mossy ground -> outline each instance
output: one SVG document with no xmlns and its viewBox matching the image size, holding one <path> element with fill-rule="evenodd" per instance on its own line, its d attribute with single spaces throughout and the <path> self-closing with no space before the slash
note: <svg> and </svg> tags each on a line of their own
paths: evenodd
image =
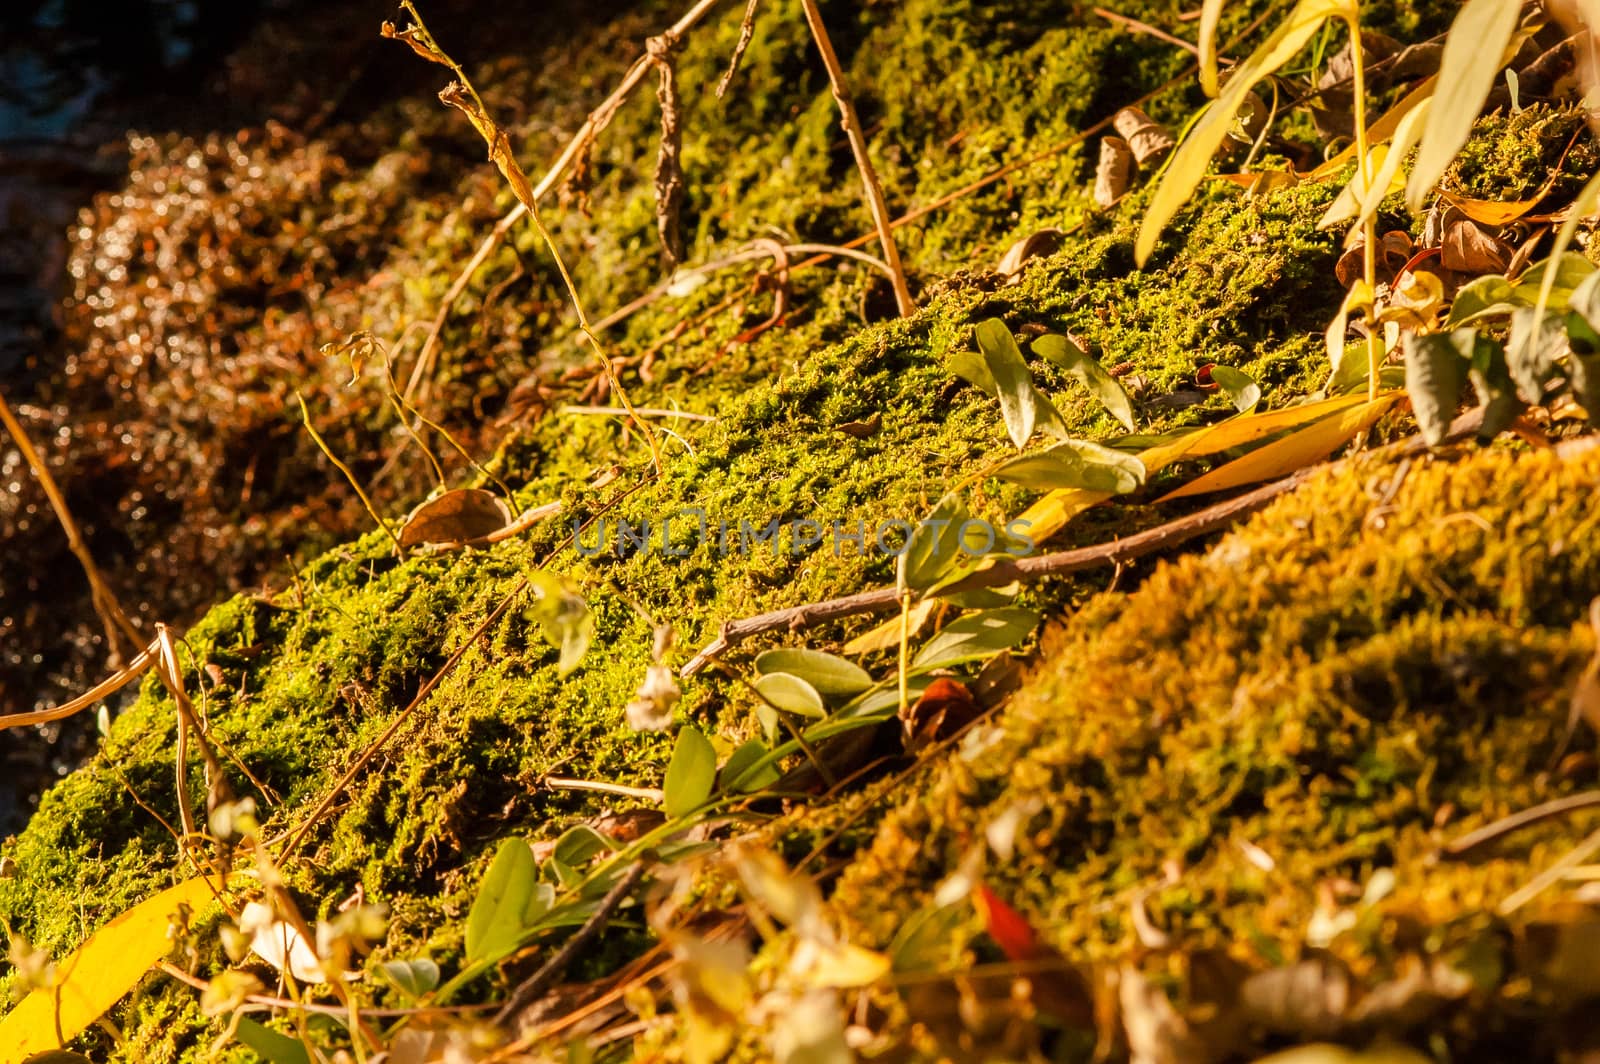
<svg viewBox="0 0 1600 1064">
<path fill-rule="evenodd" d="M 650 660 L 653 622 L 672 623 L 684 648 L 707 642 L 721 620 L 889 582 L 889 559 L 761 544 L 747 556 L 573 550 L 573 521 L 596 515 L 641 526 L 699 507 L 713 523 L 915 521 L 954 483 L 1007 449 L 996 404 L 953 380 L 943 361 L 984 317 L 1077 332 L 1106 364 L 1129 363 L 1157 397 L 1216 361 L 1254 374 L 1273 403 L 1314 391 L 1324 377 L 1319 333 L 1338 301 L 1336 236 L 1315 230 L 1332 190 L 1308 185 L 1251 201 L 1219 187 L 1180 218 L 1145 273 L 1132 268 L 1137 195 L 1109 216 L 1088 211 L 1082 149 L 1073 149 L 901 232 L 926 305 L 908 321 L 881 321 L 882 286 L 862 271 L 828 268 L 797 274 L 790 319 L 742 348 L 727 341 L 768 314 L 770 295 L 751 296 L 679 336 L 671 333 L 747 283 L 727 276 L 634 316 L 607 337 L 618 356 L 660 348 L 650 380 L 629 380 L 635 402 L 710 413 L 715 423 L 677 423 L 662 476 L 652 481 L 640 441 L 612 419 L 545 413 L 503 436 L 493 465 L 527 503 L 562 498 L 564 517 L 493 550 L 394 560 L 378 532 L 311 560 L 286 587 L 221 604 L 187 633 L 192 683 L 217 742 L 274 793 L 235 773 L 234 789 L 263 803 L 269 836 L 293 828 L 531 567 L 549 567 L 575 580 L 597 615 L 594 649 L 567 679 L 520 604 L 489 629 L 284 864 L 308 913 L 325 912 L 358 889 L 394 916 L 382 957 L 429 951 L 448 967 L 458 959 L 464 914 L 495 842 L 511 834 L 546 839 L 607 804 L 597 796 L 542 787 L 546 774 L 658 786 L 670 740 L 631 732 L 621 717 Z M 1577 617 L 1600 585 L 1581 499 L 1593 466 L 1497 456 L 1412 470 L 1385 533 L 1362 524 L 1372 507 L 1357 476 L 1322 484 L 1255 523 L 1224 551 L 1155 569 L 1131 597 L 1094 599 L 1071 627 L 1046 637 L 1034 681 L 1003 718 L 995 759 L 949 759 L 855 830 L 863 849 L 835 895 L 864 941 L 878 942 L 949 867 L 988 811 L 1026 791 L 1059 796 L 999 882 L 1073 956 L 1108 958 L 1127 946 L 1121 897 L 1171 857 L 1192 870 L 1150 901 L 1175 933 L 1295 943 L 1310 903 L 1233 869 L 1218 837 L 1281 838 L 1280 870 L 1293 885 L 1415 860 L 1442 803 L 1482 818 L 1546 794 L 1526 770 L 1549 748 L 1552 710 L 1590 645 Z M 1065 5 L 919 3 L 827 6 L 893 196 L 919 203 L 1073 132 L 1179 72 L 1182 54 Z M 779 226 L 801 238 L 843 241 L 868 227 L 821 75 L 808 58 L 797 3 L 766 4 L 734 93 L 720 106 L 710 96 L 738 30 L 731 14 L 696 32 L 677 60 L 686 109 L 687 227 L 699 255 Z M 173 823 L 174 706 L 149 683 L 92 761 L 51 791 L 9 853 L 18 874 L 0 882 L 0 916 L 58 954 L 174 874 L 174 842 L 138 800 Z M 487 266 L 473 293 L 506 292 L 526 268 L 534 285 L 496 300 L 470 295 L 448 329 L 434 400 L 455 419 L 498 412 L 509 382 L 572 362 L 551 270 L 522 233 Z M 595 160 L 594 219 L 561 222 L 593 311 L 623 303 L 658 274 L 648 182 L 651 105 L 624 108 Z M 426 317 L 506 197 L 480 173 L 459 205 L 438 196 L 414 205 L 373 286 L 373 327 Z M 198 1059 L 213 1035 L 188 990 L 161 982 L 119 1012 L 129 1059 Z M 722 677 L 690 683 L 678 715 L 716 733 L 724 752 L 755 730 L 750 696 Z M 1006 288 L 985 274 L 1009 242 L 1042 224 L 1073 229 L 1065 247 Z M 1538 852 L 1451 879 L 1429 916 L 1474 908 L 1537 863 Z M 1076 434 L 1101 439 L 1114 429 L 1100 409 L 1040 364 L 1034 370 Z M 1066 541 L 1094 542 L 1168 516 L 1150 508 L 1111 505 L 1067 529 Z M 1223 398 L 1141 411 L 1150 432 L 1223 416 Z M 1082 605 L 1105 581 L 1085 578 L 1028 591 L 1030 602 L 1054 609 Z M 501 67 L 499 92 L 539 113 L 533 73 Z M 987 483 L 975 492 L 981 513 L 1014 514 L 1025 496 Z M 649 4 L 620 17 L 621 35 L 657 28 L 673 12 Z M 610 37 L 593 46 L 594 70 L 615 72 L 621 48 Z M 876 413 L 882 429 L 858 441 L 836 427 Z M 1173 119 L 1194 102 L 1181 90 L 1151 105 Z M 1454 507 L 1483 507 L 1486 549 Z M 820 647 L 865 627 L 863 622 L 806 633 Z M 559 138 L 541 127 L 529 139 L 545 158 Z M 610 82 L 598 74 L 582 98 L 593 104 Z"/>
</svg>

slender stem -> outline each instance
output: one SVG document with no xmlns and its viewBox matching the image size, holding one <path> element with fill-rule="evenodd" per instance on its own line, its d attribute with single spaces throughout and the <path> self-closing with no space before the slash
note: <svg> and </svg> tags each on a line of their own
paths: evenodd
<svg viewBox="0 0 1600 1064">
<path fill-rule="evenodd" d="M 1361 185 L 1365 189 L 1370 189 L 1373 177 L 1368 144 L 1365 82 L 1365 61 L 1358 18 L 1354 12 L 1346 20 L 1350 33 L 1353 68 L 1354 126 Z M 1376 298 L 1368 300 L 1363 316 L 1367 331 L 1369 400 L 1377 399 L 1382 358 L 1382 341 L 1378 332 Z M 1370 293 L 1376 293 L 1376 214 L 1370 212 L 1363 222 L 1363 277 Z"/>
<path fill-rule="evenodd" d="M 899 313 L 902 317 L 911 315 L 916 308 L 909 292 L 890 223 L 890 218 L 879 182 L 869 157 L 867 144 L 845 78 L 844 72 L 831 43 L 815 0 L 802 0 L 802 6 L 812 35 L 817 44 L 827 71 L 833 95 L 841 113 L 841 123 L 846 133 L 862 179 L 867 200 L 882 248 L 884 261 L 889 268 Z"/>
<path fill-rule="evenodd" d="M 44 460 L 34 447 L 4 398 L 0 395 L 0 421 L 14 441 L 43 491 L 67 537 L 69 548 L 83 569 L 90 586 L 92 602 L 105 630 L 113 667 L 121 664 L 124 648 L 136 655 L 143 641 L 99 572 L 61 493 Z M 122 643 L 123 638 L 128 642 L 125 648 Z"/>
</svg>

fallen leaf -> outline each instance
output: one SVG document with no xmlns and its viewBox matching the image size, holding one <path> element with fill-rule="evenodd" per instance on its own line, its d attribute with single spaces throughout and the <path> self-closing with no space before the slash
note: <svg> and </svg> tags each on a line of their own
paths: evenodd
<svg viewBox="0 0 1600 1064">
<path fill-rule="evenodd" d="M 856 439 L 869 439 L 880 431 L 882 423 L 882 416 L 880 412 L 875 412 L 864 420 L 849 421 L 836 426 L 837 430 Z"/>
<path fill-rule="evenodd" d="M 1064 231 L 1057 228 L 1044 228 L 1019 239 L 1010 246 L 997 264 L 995 272 L 1009 284 L 1017 283 L 1027 262 L 1035 258 L 1047 256 L 1059 249 L 1065 236 Z"/>
<path fill-rule="evenodd" d="M 900 716 L 906 750 L 913 753 L 955 734 L 980 715 L 983 710 L 968 688 L 958 680 L 937 676 L 915 702 L 906 706 Z"/>
<path fill-rule="evenodd" d="M 1441 263 L 1447 269 L 1476 275 L 1487 274 L 1503 274 L 1508 268 L 1515 251 L 1506 243 L 1487 231 L 1469 217 L 1460 217 L 1446 223 L 1442 244 Z"/>
<path fill-rule="evenodd" d="M 171 950 L 170 927 L 187 910 L 198 910 L 211 900 L 217 888 L 215 883 L 199 876 L 161 892 L 125 911 L 98 930 L 80 948 L 57 963 L 59 980 L 54 987 L 33 989 L 0 1020 L 0 1060 L 21 1061 L 36 1053 L 59 1049 L 63 1041 L 76 1037 L 128 993 L 148 970 Z"/>
<path fill-rule="evenodd" d="M 400 547 L 408 548 L 428 543 L 459 543 L 481 538 L 499 530 L 509 524 L 512 516 L 504 501 L 491 492 L 481 489 L 454 489 L 420 505 L 410 513 L 399 533 Z"/>
<path fill-rule="evenodd" d="M 1093 199 L 1096 205 L 1103 208 L 1110 208 L 1127 192 L 1134 155 L 1128 143 L 1119 136 L 1106 136 L 1101 139 L 1093 190 Z"/>
<path fill-rule="evenodd" d="M 1143 111 L 1136 107 L 1124 107 L 1113 116 L 1113 126 L 1119 136 L 1127 143 L 1138 166 L 1143 169 L 1160 162 L 1176 143 L 1169 130 L 1153 120 Z"/>
</svg>

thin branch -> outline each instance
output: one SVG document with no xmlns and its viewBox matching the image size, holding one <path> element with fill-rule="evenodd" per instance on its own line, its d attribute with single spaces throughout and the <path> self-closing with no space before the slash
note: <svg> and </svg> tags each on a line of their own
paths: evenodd
<svg viewBox="0 0 1600 1064">
<path fill-rule="evenodd" d="M 742 59 L 753 37 L 755 17 L 759 0 L 749 0 L 741 23 L 739 36 L 730 60 L 729 65 L 716 87 L 716 95 L 718 99 L 722 98 L 736 74 Z"/>
<path fill-rule="evenodd" d="M 546 777 L 539 781 L 544 786 L 554 790 L 594 792 L 633 798 L 658 803 L 664 800 L 665 793 L 662 789 L 636 787 L 604 781 L 595 781 L 554 777 Z"/>
<path fill-rule="evenodd" d="M 545 964 L 517 988 L 495 1017 L 495 1023 L 503 1025 L 541 996 L 610 918 L 611 914 L 637 885 L 645 869 L 645 861 L 635 861 L 601 899 L 592 915 Z"/>
<path fill-rule="evenodd" d="M 1002 561 L 943 590 L 950 594 L 1122 564 L 1225 528 L 1303 483 L 1314 471 L 1308 469 L 1222 503 L 1124 539 L 1073 550 Z M 721 653 L 750 637 L 772 631 L 792 631 L 858 614 L 887 612 L 899 607 L 899 589 L 889 586 L 834 599 L 781 609 L 724 624 L 719 637 L 696 654 L 681 670 L 683 677 L 692 675 Z"/>
<path fill-rule="evenodd" d="M 0 730 L 40 724 L 65 718 L 92 706 L 141 676 L 154 662 L 158 647 L 155 640 L 123 668 L 88 691 L 66 703 L 47 709 L 0 716 Z"/>
<path fill-rule="evenodd" d="M 1257 511 L 1319 473 L 1345 466 L 1349 459 L 1314 466 L 1186 516 L 1120 540 L 1067 551 L 1002 561 L 942 590 L 941 594 L 952 594 L 1107 566 L 1118 566 L 1227 527 Z M 719 636 L 695 655 L 679 672 L 686 677 L 694 674 L 731 647 L 755 635 L 782 630 L 793 631 L 859 614 L 887 612 L 899 606 L 897 588 L 890 586 L 820 602 L 803 604 L 725 623 Z M 1481 407 L 1455 418 L 1443 442 L 1457 441 L 1475 433 L 1482 422 Z M 1398 457 L 1428 450 L 1421 437 L 1412 437 L 1362 456 Z"/>
<path fill-rule="evenodd" d="M 1600 789 L 1585 792 L 1546 802 L 1500 819 L 1490 824 L 1454 839 L 1442 848 L 1441 855 L 1453 858 L 1461 858 L 1473 851 L 1495 840 L 1537 823 L 1585 809 L 1600 806 Z"/>
<path fill-rule="evenodd" d="M 858 168 L 885 262 L 889 267 L 899 314 L 903 317 L 911 315 L 916 309 L 907 286 L 882 189 L 869 156 L 867 143 L 845 78 L 845 74 L 832 45 L 815 0 L 802 0 L 802 6 L 812 35 L 817 45 L 827 71 L 832 91 L 841 114 L 841 124 L 846 133 Z"/>
<path fill-rule="evenodd" d="M 1 394 L 0 396 L 0 420 L 14 441 L 46 496 L 67 537 L 69 548 L 83 569 L 90 586 L 92 603 L 106 631 L 108 649 L 113 667 L 120 664 L 124 647 L 121 641 L 127 639 L 126 649 L 136 650 L 143 641 L 99 572 L 61 493 L 45 462 L 33 445 Z"/>
<path fill-rule="evenodd" d="M 1101 7 L 1096 7 L 1092 9 L 1095 14 L 1111 22 L 1122 25 L 1134 32 L 1141 33 L 1178 47 L 1198 57 L 1200 49 L 1194 44 L 1140 20 L 1113 12 Z"/>
<path fill-rule="evenodd" d="M 429 373 L 443 328 L 454 305 L 470 283 L 472 277 L 527 212 L 527 205 L 520 201 L 508 213 L 500 218 L 447 290 L 430 328 L 404 393 L 409 401 Z M 559 182 L 573 163 L 592 143 L 655 65 L 648 51 L 636 59 L 617 87 L 588 117 L 538 183 L 532 187 L 532 198 L 536 201 L 545 197 Z M 659 36 L 674 42 L 705 17 L 719 0 L 699 0 L 688 12 Z"/>
</svg>

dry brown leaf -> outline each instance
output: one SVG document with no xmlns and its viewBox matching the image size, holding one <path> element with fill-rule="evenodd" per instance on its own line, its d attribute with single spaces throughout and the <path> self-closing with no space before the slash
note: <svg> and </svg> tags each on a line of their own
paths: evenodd
<svg viewBox="0 0 1600 1064">
<path fill-rule="evenodd" d="M 1145 169 L 1159 162 L 1173 147 L 1176 141 L 1165 127 L 1154 121 L 1141 109 L 1134 107 L 1127 107 L 1118 111 L 1113 118 L 1113 125 L 1118 135 L 1127 142 L 1139 167 Z"/>
<path fill-rule="evenodd" d="M 505 527 L 512 520 L 509 509 L 499 497 L 484 489 L 455 489 L 422 504 L 411 512 L 399 533 L 399 544 L 404 548 L 433 543 L 461 543 L 485 537 Z"/>
<path fill-rule="evenodd" d="M 1099 160 L 1096 171 L 1093 195 L 1094 202 L 1103 209 L 1114 205 L 1128 189 L 1133 153 L 1127 142 L 1120 137 L 1108 136 L 1101 139 Z"/>
<path fill-rule="evenodd" d="M 1464 215 L 1446 223 L 1442 243 L 1442 265 L 1447 269 L 1475 275 L 1505 273 L 1515 252 L 1510 246 Z"/>
<path fill-rule="evenodd" d="M 880 431 L 882 423 L 882 414 L 875 411 L 871 416 L 862 420 L 849 421 L 836 426 L 840 432 L 857 439 L 867 439 L 875 435 Z"/>
<path fill-rule="evenodd" d="M 1037 231 L 1013 243 L 1002 257 L 995 270 L 1008 284 L 1019 282 L 1024 265 L 1030 260 L 1052 254 L 1060 247 L 1065 234 L 1062 230 L 1055 228 L 1046 228 Z"/>
<path fill-rule="evenodd" d="M 982 708 L 964 683 L 944 677 L 933 680 L 916 702 L 906 706 L 901 716 L 906 751 L 913 753 L 953 735 L 977 718 Z"/>
</svg>

